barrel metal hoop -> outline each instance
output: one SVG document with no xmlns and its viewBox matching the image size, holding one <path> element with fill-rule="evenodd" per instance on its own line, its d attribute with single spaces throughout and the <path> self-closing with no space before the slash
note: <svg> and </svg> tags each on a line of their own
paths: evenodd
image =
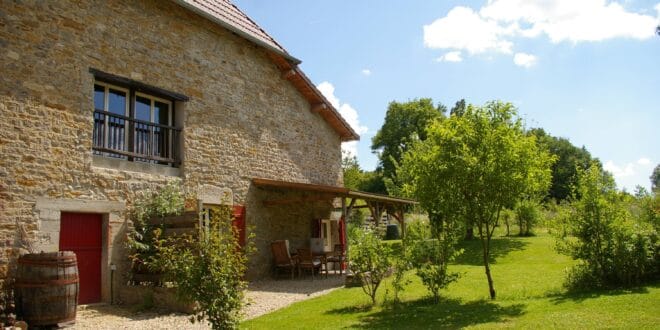
<svg viewBox="0 0 660 330">
<path fill-rule="evenodd" d="M 45 281 L 34 281 L 18 280 L 15 282 L 15 286 L 21 288 L 40 287 L 56 285 L 59 286 L 59 285 L 78 284 L 79 280 L 78 276 L 74 276 L 76 277 L 55 280 Z"/>
<path fill-rule="evenodd" d="M 68 258 L 56 260 L 44 260 L 22 259 L 19 258 L 18 262 L 19 264 L 32 265 L 44 266 L 59 267 L 72 267 L 77 265 L 77 260 L 74 258 Z"/>
</svg>

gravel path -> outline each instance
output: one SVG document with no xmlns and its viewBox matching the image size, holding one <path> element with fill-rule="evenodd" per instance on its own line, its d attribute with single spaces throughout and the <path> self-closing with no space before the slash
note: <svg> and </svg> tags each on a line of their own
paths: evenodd
<svg viewBox="0 0 660 330">
<path fill-rule="evenodd" d="M 112 305 L 91 305 L 79 307 L 76 322 L 70 329 L 207 329 L 211 328 L 208 324 L 190 323 L 187 315 L 177 313 L 137 312 L 132 307 Z M 293 303 L 326 294 L 343 285 L 343 277 L 330 275 L 327 279 L 317 277 L 313 282 L 310 277 L 292 280 L 285 279 L 279 280 L 264 280 L 251 282 L 246 296 L 247 304 L 244 310 L 246 319 L 250 319 L 287 306 Z"/>
</svg>

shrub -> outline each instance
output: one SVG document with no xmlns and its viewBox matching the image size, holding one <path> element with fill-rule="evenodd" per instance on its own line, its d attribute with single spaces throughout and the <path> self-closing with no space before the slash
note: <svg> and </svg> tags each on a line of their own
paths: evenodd
<svg viewBox="0 0 660 330">
<path fill-rule="evenodd" d="M 156 255 L 154 231 L 157 227 L 148 224 L 148 219 L 155 216 L 160 216 L 177 215 L 182 213 L 184 208 L 184 196 L 181 188 L 179 184 L 175 182 L 172 182 L 156 191 L 148 190 L 134 200 L 131 211 L 129 215 L 133 223 L 133 230 L 129 231 L 127 239 L 127 245 L 129 252 L 129 258 L 133 263 L 133 267 L 144 267 L 159 272 L 154 265 L 149 264 L 152 259 Z"/>
<path fill-rule="evenodd" d="M 514 217 L 514 212 L 511 210 L 507 209 L 503 209 L 501 212 L 500 218 L 502 219 L 506 228 L 506 236 L 510 236 L 510 228 L 511 222 Z"/>
<path fill-rule="evenodd" d="M 640 218 L 632 216 L 620 193 L 616 191 L 612 178 L 602 174 L 596 165 L 592 165 L 588 170 L 579 172 L 577 193 L 582 197 L 572 203 L 572 212 L 566 214 L 562 222 L 565 226 L 565 230 L 558 230 L 560 251 L 582 261 L 582 263 L 575 267 L 568 276 L 567 285 L 573 288 L 637 284 L 647 279 L 658 277 L 658 233 L 652 225 Z"/>
<path fill-rule="evenodd" d="M 207 319 L 211 324 L 213 329 L 222 329 L 237 328 L 240 320 L 240 311 L 247 283 L 243 278 L 246 270 L 247 254 L 253 250 L 253 245 L 249 243 L 242 250 L 238 240 L 238 234 L 231 224 L 231 213 L 229 207 L 225 206 L 211 209 L 211 214 L 209 228 L 200 232 L 200 237 L 188 236 L 159 240 L 156 249 L 159 255 L 152 261 L 166 271 L 167 278 L 176 283 L 177 298 L 185 302 L 196 302 L 192 322 Z"/>
<path fill-rule="evenodd" d="M 372 304 L 376 304 L 376 293 L 382 281 L 386 276 L 391 266 L 391 259 L 392 251 L 390 246 L 383 243 L 377 234 L 371 229 L 355 228 L 350 236 L 350 248 L 348 251 L 348 257 L 350 268 L 360 280 L 363 291 L 371 298 Z"/>
<path fill-rule="evenodd" d="M 516 218 L 518 222 L 519 228 L 519 236 L 528 236 L 532 235 L 532 229 L 538 222 L 541 216 L 539 206 L 536 202 L 529 200 L 521 200 L 517 205 L 515 210 Z"/>
<path fill-rule="evenodd" d="M 441 228 L 436 229 L 425 223 L 419 222 L 415 222 L 408 225 L 404 241 L 406 257 L 411 263 L 416 272 L 416 274 L 432 295 L 436 304 L 439 300 L 439 291 L 452 282 L 456 281 L 459 277 L 459 273 L 449 273 L 447 268 L 449 263 L 463 251 L 455 251 L 456 238 L 459 231 L 453 229 L 446 225 Z"/>
</svg>

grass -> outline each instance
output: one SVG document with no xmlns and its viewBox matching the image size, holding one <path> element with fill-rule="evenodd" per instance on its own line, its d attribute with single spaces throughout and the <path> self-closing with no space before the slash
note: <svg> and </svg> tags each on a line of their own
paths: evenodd
<svg viewBox="0 0 660 330">
<path fill-rule="evenodd" d="M 392 290 L 388 280 L 379 290 L 378 305 L 373 307 L 369 306 L 369 298 L 358 288 L 344 288 L 314 299 L 301 302 L 241 324 L 243 329 L 293 329 L 314 328 L 318 329 L 357 328 L 408 329 L 471 328 L 643 328 L 660 328 L 660 282 L 632 289 L 570 293 L 562 287 L 566 269 L 575 263 L 569 258 L 558 254 L 553 250 L 554 240 L 548 234 L 542 233 L 534 237 L 497 237 L 493 242 L 492 271 L 497 297 L 495 301 L 488 300 L 488 288 L 481 260 L 481 243 L 477 240 L 463 243 L 464 253 L 449 270 L 462 273 L 461 278 L 443 291 L 440 303 L 434 304 L 422 284 L 413 273 L 406 275 L 413 281 L 401 296 L 402 302 L 397 305 L 391 304 Z"/>
</svg>

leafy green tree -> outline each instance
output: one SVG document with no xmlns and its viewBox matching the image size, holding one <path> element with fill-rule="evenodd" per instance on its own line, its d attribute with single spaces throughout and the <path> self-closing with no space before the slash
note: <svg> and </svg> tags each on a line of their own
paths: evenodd
<svg viewBox="0 0 660 330">
<path fill-rule="evenodd" d="M 362 170 L 360 167 L 356 156 L 343 152 L 342 157 L 342 163 L 343 175 L 344 187 L 351 189 L 358 190 L 363 180 L 364 175 Z"/>
<path fill-rule="evenodd" d="M 552 182 L 547 197 L 553 199 L 558 202 L 568 199 L 577 183 L 577 171 L 581 169 L 583 170 L 589 167 L 592 162 L 596 161 L 599 167 L 603 169 L 598 160 L 594 159 L 584 146 L 581 148 L 574 146 L 568 139 L 555 137 L 548 134 L 541 128 L 534 128 L 529 131 L 529 134 L 535 135 L 538 143 L 548 150 L 552 154 L 558 159 L 552 166 Z"/>
<path fill-rule="evenodd" d="M 383 243 L 376 233 L 369 229 L 355 228 L 353 232 L 349 237 L 350 241 L 350 247 L 348 254 L 349 267 L 360 280 L 363 292 L 370 297 L 373 305 L 376 303 L 376 295 L 377 291 L 392 265 L 391 258 L 392 252 L 390 246 Z"/>
<path fill-rule="evenodd" d="M 437 222 L 465 223 L 466 219 L 473 220 L 482 243 L 484 264 L 491 299 L 496 296 L 489 264 L 491 239 L 502 210 L 534 192 L 542 191 L 550 185 L 552 156 L 537 145 L 535 137 L 525 134 L 522 123 L 512 103 L 490 102 L 481 107 L 469 105 L 462 116 L 454 116 L 432 123 L 427 131 L 429 138 L 418 143 L 405 155 L 401 170 L 407 192 L 411 193 L 430 214 L 434 214 Z"/>
<path fill-rule="evenodd" d="M 396 175 L 396 169 L 401 160 L 402 155 L 417 141 L 426 139 L 426 126 L 435 119 L 443 116 L 447 109 L 441 104 L 435 106 L 430 98 L 422 98 L 402 103 L 394 101 L 389 104 L 384 123 L 383 125 L 373 138 L 371 147 L 373 151 L 379 153 L 379 168 L 382 172 L 383 178 L 391 180 L 395 184 L 399 184 Z"/>
<path fill-rule="evenodd" d="M 461 116 L 464 114 L 467 107 L 465 100 L 466 99 L 461 99 L 455 103 L 454 107 L 452 107 L 450 111 L 450 115 L 454 115 Z"/>
<path fill-rule="evenodd" d="M 360 166 L 356 157 L 347 153 L 343 153 L 342 161 L 342 165 L 344 181 L 344 186 L 350 189 L 383 194 L 387 194 L 387 190 L 381 172 L 377 171 L 364 171 Z"/>
<path fill-rule="evenodd" d="M 657 193 L 660 188 L 660 164 L 658 164 L 654 169 L 653 173 L 650 177 L 652 187 L 652 191 Z"/>
</svg>

